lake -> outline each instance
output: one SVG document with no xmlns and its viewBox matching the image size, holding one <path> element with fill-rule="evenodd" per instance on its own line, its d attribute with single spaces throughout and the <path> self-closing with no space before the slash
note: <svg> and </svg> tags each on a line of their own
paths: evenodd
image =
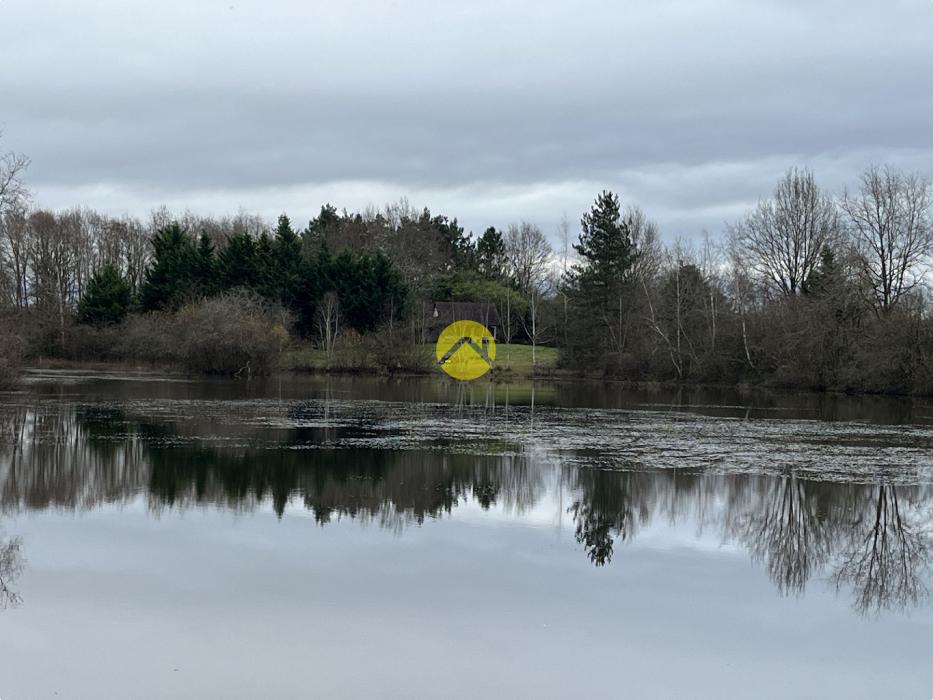
<svg viewBox="0 0 933 700">
<path fill-rule="evenodd" d="M 698 390 L 633 391 L 602 384 L 461 384 L 439 380 L 284 376 L 259 381 L 191 380 L 153 375 L 34 371 L 21 390 L 0 396 L 0 698 L 23 698 L 756 698 L 921 699 L 933 698 L 933 405 L 932 401 Z"/>
</svg>

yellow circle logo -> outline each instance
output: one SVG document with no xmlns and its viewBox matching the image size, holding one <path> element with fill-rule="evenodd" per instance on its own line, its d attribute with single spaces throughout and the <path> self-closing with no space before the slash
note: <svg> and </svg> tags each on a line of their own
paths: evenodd
<svg viewBox="0 0 933 700">
<path fill-rule="evenodd" d="M 460 380 L 472 380 L 480 377 L 491 369 L 496 355 L 495 342 L 492 333 L 481 324 L 473 321 L 464 320 L 452 323 L 441 332 L 436 345 L 436 357 L 439 365 L 450 376 Z"/>
</svg>

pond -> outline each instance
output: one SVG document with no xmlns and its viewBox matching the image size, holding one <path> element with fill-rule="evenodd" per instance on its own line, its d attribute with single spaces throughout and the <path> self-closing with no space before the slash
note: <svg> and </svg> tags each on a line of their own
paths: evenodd
<svg viewBox="0 0 933 700">
<path fill-rule="evenodd" d="M 438 380 L 282 376 L 260 381 L 192 380 L 152 375 L 35 371 L 20 390 L 0 396 L 0 698 L 518 698 L 933 698 L 933 405 L 931 401 L 692 390 L 633 391 L 602 384 L 462 384 Z"/>
</svg>

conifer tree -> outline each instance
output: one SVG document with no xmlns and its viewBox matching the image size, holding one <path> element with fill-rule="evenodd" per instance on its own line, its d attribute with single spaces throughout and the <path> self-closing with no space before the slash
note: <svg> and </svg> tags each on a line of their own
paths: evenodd
<svg viewBox="0 0 933 700">
<path fill-rule="evenodd" d="M 607 351 L 615 355 L 617 364 L 621 364 L 628 334 L 629 318 L 628 310 L 634 294 L 631 272 L 637 256 L 627 221 L 622 218 L 619 197 L 609 191 L 603 191 L 596 199 L 590 211 L 582 217 L 579 241 L 573 246 L 581 260 L 568 274 L 567 287 L 575 307 L 573 317 L 572 339 L 567 343 L 595 360 L 600 353 Z"/>
<path fill-rule="evenodd" d="M 230 237 L 225 245 L 219 252 L 217 262 L 218 277 L 223 288 L 228 289 L 236 287 L 242 287 L 254 289 L 258 280 L 257 267 L 256 246 L 251 236 L 247 233 L 241 232 Z"/>
<path fill-rule="evenodd" d="M 274 253 L 273 241 L 266 232 L 263 232 L 257 240 L 254 247 L 255 271 L 255 278 L 254 289 L 260 295 L 272 301 L 278 301 L 280 296 L 280 288 Z"/>
<path fill-rule="evenodd" d="M 194 264 L 194 272 L 200 294 L 204 296 L 211 296 L 218 291 L 218 285 L 215 254 L 215 246 L 206 232 L 202 232 L 197 247 Z"/>
<path fill-rule="evenodd" d="M 195 265 L 197 253 L 193 240 L 179 224 L 175 222 L 158 230 L 153 239 L 153 258 L 146 270 L 140 296 L 141 306 L 145 311 L 164 310 L 175 310 L 186 302 L 199 295 Z"/>
<path fill-rule="evenodd" d="M 479 272 L 486 277 L 493 280 L 502 280 L 506 274 L 508 262 L 505 243 L 502 234 L 494 227 L 489 227 L 477 241 L 476 246 L 477 267 Z"/>
<path fill-rule="evenodd" d="M 290 219 L 283 213 L 279 218 L 274 239 L 274 261 L 277 278 L 277 297 L 286 307 L 295 309 L 302 290 L 302 279 L 305 272 L 303 263 L 300 238 L 292 228 Z"/>
<path fill-rule="evenodd" d="M 103 326 L 118 323 L 124 319 L 130 310 L 132 299 L 132 288 L 128 281 L 113 264 L 107 263 L 90 278 L 78 305 L 78 318 L 81 323 Z"/>
</svg>

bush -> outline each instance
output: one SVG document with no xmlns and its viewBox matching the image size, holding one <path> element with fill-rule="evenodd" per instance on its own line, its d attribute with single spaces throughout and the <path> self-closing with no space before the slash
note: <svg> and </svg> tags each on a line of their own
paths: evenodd
<svg viewBox="0 0 933 700">
<path fill-rule="evenodd" d="M 168 332 L 173 344 L 169 354 L 189 370 L 203 373 L 245 376 L 266 373 L 276 368 L 281 354 L 289 340 L 290 317 L 280 309 L 272 306 L 254 294 L 242 291 L 234 291 L 183 308 L 177 315 Z"/>
<path fill-rule="evenodd" d="M 387 372 L 399 371 L 414 372 L 428 372 L 434 364 L 434 358 L 430 349 L 421 344 L 412 341 L 410 332 L 399 326 L 392 329 L 385 327 L 378 331 L 365 336 L 365 344 L 369 346 L 372 362 L 379 370 Z"/>
</svg>

